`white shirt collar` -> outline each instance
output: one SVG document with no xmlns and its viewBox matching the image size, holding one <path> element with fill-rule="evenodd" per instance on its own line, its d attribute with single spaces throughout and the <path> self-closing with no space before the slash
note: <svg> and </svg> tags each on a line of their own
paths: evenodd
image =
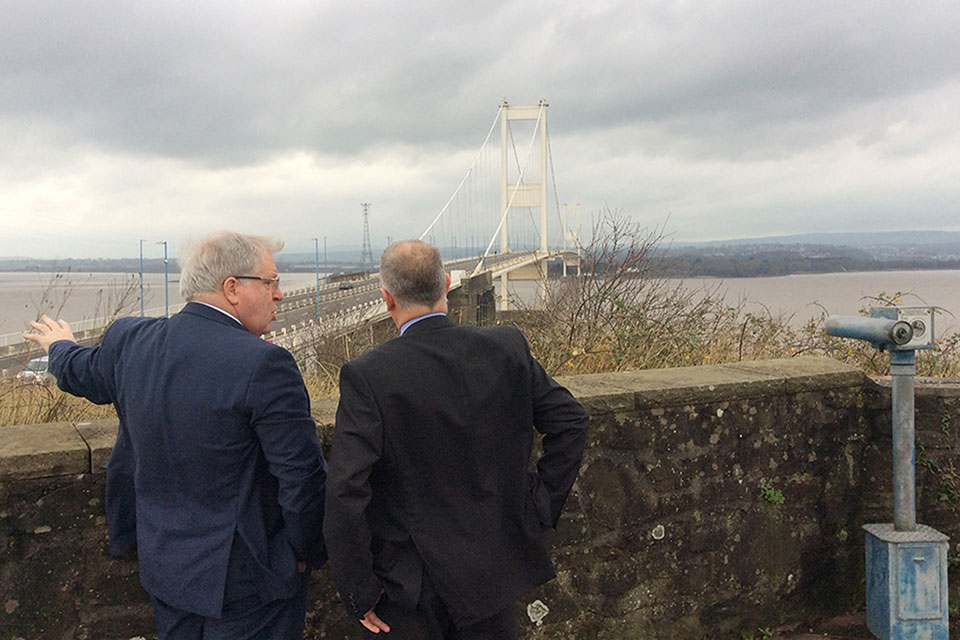
<svg viewBox="0 0 960 640">
<path fill-rule="evenodd" d="M 239 324 L 243 326 L 242 322 L 237 318 L 230 313 L 218 307 L 208 303 L 200 301 L 194 300 L 193 303 L 204 305 L 220 312 L 232 319 Z"/>
<path fill-rule="evenodd" d="M 402 336 L 407 329 L 414 324 L 422 320 L 430 317 L 441 316 L 447 315 L 443 312 L 435 312 L 426 314 L 410 320 L 403 324 L 400 329 L 400 335 Z"/>
</svg>

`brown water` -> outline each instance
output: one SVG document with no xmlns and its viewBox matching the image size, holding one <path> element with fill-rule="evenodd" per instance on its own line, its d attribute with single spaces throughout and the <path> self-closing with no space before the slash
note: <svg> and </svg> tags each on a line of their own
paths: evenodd
<svg viewBox="0 0 960 640">
<path fill-rule="evenodd" d="M 861 307 L 871 306 L 869 297 L 883 293 L 890 295 L 901 292 L 904 305 L 934 305 L 945 309 L 936 319 L 937 334 L 960 330 L 960 270 L 912 271 L 811 274 L 754 278 L 693 278 L 684 281 L 685 285 L 694 289 L 717 288 L 729 305 L 744 301 L 745 310 L 790 317 L 793 324 L 798 325 L 822 313 L 846 315 L 855 315 Z M 139 315 L 139 280 L 137 274 L 95 273 L 57 275 L 48 273 L 0 273 L 0 335 L 22 331 L 27 322 L 41 312 L 59 312 L 59 316 L 72 322 L 103 316 L 113 310 L 124 290 L 134 289 L 124 309 L 128 315 Z M 152 273 L 144 275 L 144 298 L 147 315 L 162 315 L 164 306 L 164 275 Z M 284 291 L 313 284 L 316 275 L 310 273 L 283 273 Z M 169 276 L 170 305 L 180 304 L 178 274 L 172 272 Z M 511 282 L 511 288 L 516 287 L 519 295 L 525 296 L 536 290 L 536 284 L 527 282 Z"/>
<path fill-rule="evenodd" d="M 808 274 L 766 278 L 690 279 L 685 283 L 695 286 L 719 287 L 729 304 L 744 299 L 747 310 L 761 311 L 766 310 L 775 315 L 789 317 L 792 324 L 799 325 L 824 313 L 828 315 L 856 315 L 860 309 L 881 304 L 874 299 L 880 297 L 897 297 L 903 306 L 936 306 L 942 309 L 935 320 L 937 334 L 952 333 L 960 329 L 960 271 L 956 270 L 933 271 L 860 272 L 827 274 Z"/>
<path fill-rule="evenodd" d="M 860 309 L 879 304 L 870 297 L 898 295 L 904 306 L 937 306 L 943 310 L 935 317 L 935 330 L 940 336 L 960 330 L 960 270 L 927 271 L 858 272 L 825 274 L 804 274 L 776 277 L 740 278 L 690 278 L 679 282 L 694 290 L 717 291 L 730 306 L 743 302 L 743 310 L 787 318 L 792 325 L 797 326 L 821 315 L 857 315 Z M 536 299 L 537 283 L 512 281 L 511 292 L 531 304 Z"/>
</svg>

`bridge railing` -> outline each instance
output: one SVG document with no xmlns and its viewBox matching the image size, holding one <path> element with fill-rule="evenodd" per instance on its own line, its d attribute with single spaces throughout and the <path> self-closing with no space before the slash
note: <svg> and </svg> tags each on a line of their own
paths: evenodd
<svg viewBox="0 0 960 640">
<path fill-rule="evenodd" d="M 343 298 L 351 297 L 359 293 L 364 293 L 378 289 L 380 285 L 373 283 L 365 285 L 362 285 L 349 290 L 341 290 L 337 289 L 324 293 L 322 288 L 320 300 L 321 303 Z M 278 313 L 283 313 L 316 305 L 315 288 L 308 288 L 307 290 L 311 295 L 289 296 L 293 300 L 289 303 L 283 302 Z"/>
<path fill-rule="evenodd" d="M 367 292 L 379 288 L 378 284 L 373 283 L 361 285 L 349 290 L 340 290 L 338 284 L 321 286 L 320 293 L 320 302 L 326 302 Z M 282 305 L 280 309 L 281 313 L 309 306 L 315 304 L 316 287 L 304 287 L 289 291 L 284 297 L 295 300 L 294 304 Z M 106 328 L 112 320 L 101 317 L 92 317 L 69 323 L 74 334 Z M 20 331 L 0 335 L 0 348 L 25 342 Z M 145 317 L 162 317 L 167 309 L 166 305 L 147 309 L 143 312 Z M 169 305 L 169 314 L 177 313 L 187 304 L 182 302 Z M 124 314 L 133 316 L 137 314 Z"/>
<path fill-rule="evenodd" d="M 323 316 L 318 324 L 314 318 L 267 334 L 264 338 L 292 351 L 308 346 L 317 340 L 317 338 L 334 336 L 366 322 L 382 320 L 389 315 L 386 309 L 385 302 L 381 299 L 353 306 L 334 313 Z"/>
</svg>

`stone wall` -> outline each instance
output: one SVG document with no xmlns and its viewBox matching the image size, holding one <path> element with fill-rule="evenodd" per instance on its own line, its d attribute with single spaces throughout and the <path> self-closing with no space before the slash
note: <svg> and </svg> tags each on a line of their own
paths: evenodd
<svg viewBox="0 0 960 640">
<path fill-rule="evenodd" d="M 572 377 L 562 380 L 591 411 L 592 421 L 584 467 L 558 529 L 550 534 L 559 577 L 517 603 L 524 639 L 582 638 L 740 638 L 740 631 L 816 617 L 858 606 L 863 601 L 863 523 L 892 521 L 889 389 L 854 369 L 823 358 L 796 359 Z M 102 470 L 117 431 L 111 420 L 90 424 L 61 424 L 0 428 L 0 608 L 0 638 L 152 638 L 153 624 L 147 599 L 137 580 L 135 559 L 115 560 L 106 555 Z M 960 416 L 960 388 L 932 381 L 917 390 L 918 520 L 951 535 L 951 550 L 960 550 L 960 524 L 953 510 L 960 499 L 956 416 Z M 358 623 L 347 618 L 323 570 L 314 573 L 306 638 L 360 638 Z M 314 408 L 323 442 L 329 444 L 335 403 L 321 400 Z M 960 595 L 957 580 L 950 586 L 954 603 Z"/>
</svg>

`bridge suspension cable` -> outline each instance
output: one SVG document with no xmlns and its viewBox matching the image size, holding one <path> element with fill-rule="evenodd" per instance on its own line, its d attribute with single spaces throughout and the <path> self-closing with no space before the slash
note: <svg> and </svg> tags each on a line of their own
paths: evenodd
<svg viewBox="0 0 960 640">
<path fill-rule="evenodd" d="M 501 104 L 482 144 L 480 149 L 474 159 L 464 176 L 453 193 L 437 215 L 423 233 L 419 237 L 420 240 L 427 236 L 447 210 L 460 192 L 473 172 L 482 156 L 501 116 L 503 105 Z"/>
<path fill-rule="evenodd" d="M 474 261 L 469 269 L 476 273 L 492 260 L 489 256 L 496 254 L 531 251 L 542 257 L 553 247 L 561 246 L 565 224 L 561 213 L 547 123 L 547 102 L 543 100 L 536 104 L 512 105 L 503 100 L 479 148 L 451 195 L 418 237 L 440 248 L 446 258 L 456 260 L 470 259 Z M 499 120 L 501 130 L 500 145 L 490 143 Z M 530 137 L 525 154 L 521 153 L 522 141 L 528 133 Z M 551 207 L 556 207 L 557 214 L 548 214 Z M 500 247 L 496 247 L 496 237 L 500 235 Z"/>
</svg>

